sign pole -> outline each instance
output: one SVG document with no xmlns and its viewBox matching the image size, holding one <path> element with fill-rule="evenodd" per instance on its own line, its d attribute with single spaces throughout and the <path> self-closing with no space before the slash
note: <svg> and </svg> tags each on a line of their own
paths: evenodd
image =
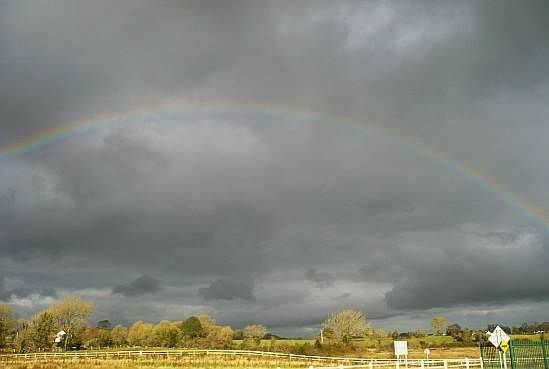
<svg viewBox="0 0 549 369">
<path fill-rule="evenodd" d="M 499 358 L 500 364 L 500 369 L 503 369 L 502 354 L 501 350 L 498 349 Z"/>
<path fill-rule="evenodd" d="M 506 354 L 504 351 L 503 353 L 503 361 L 504 369 L 508 369 L 507 368 Z"/>
</svg>

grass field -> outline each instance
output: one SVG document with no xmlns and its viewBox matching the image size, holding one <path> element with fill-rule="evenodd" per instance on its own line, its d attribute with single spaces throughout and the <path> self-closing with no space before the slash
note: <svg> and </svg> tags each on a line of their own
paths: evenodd
<svg viewBox="0 0 549 369">
<path fill-rule="evenodd" d="M 253 369 L 273 369 L 279 366 L 285 369 L 290 368 L 288 364 L 274 359 L 260 358 L 230 359 L 207 357 L 194 358 L 171 360 L 161 358 L 133 360 L 95 359 L 82 360 L 78 359 L 62 361 L 57 360 L 43 361 L 30 361 L 5 364 L 0 364 L 0 368 L 13 369 L 157 369 L 185 368 L 206 369 Z M 461 359 L 465 358 L 476 359 L 481 355 L 478 347 L 444 347 L 455 342 L 450 336 L 429 336 L 421 338 L 409 338 L 409 359 L 424 359 L 424 352 L 420 342 L 430 348 L 430 359 Z M 373 338 L 353 340 L 353 350 L 341 356 L 358 357 L 373 359 L 388 359 L 393 358 L 392 339 L 388 338 L 377 339 Z M 276 341 L 266 340 L 261 340 L 261 348 L 267 351 L 278 351 L 284 347 L 301 345 L 313 346 L 315 341 L 310 339 L 281 339 Z M 539 341 L 539 335 L 514 335 L 511 339 Z M 325 356 L 340 356 L 336 354 L 327 352 L 317 354 Z M 140 348 L 144 350 L 167 350 L 160 348 Z M 306 366 L 294 364 L 291 368 L 307 368 Z M 235 345 L 239 345 L 241 341 L 235 340 Z M 108 351 L 118 351 L 114 349 Z"/>
<path fill-rule="evenodd" d="M 100 362 L 50 362 L 9 364 L 6 366 L 2 366 L 2 368 L 9 369 L 169 369 L 186 367 L 184 368 L 203 369 L 222 369 L 226 368 L 235 369 L 273 369 L 277 367 L 272 365 L 258 366 L 251 364 L 248 365 L 242 364 L 235 366 L 220 364 L 202 364 L 190 366 L 183 366 L 177 363 L 161 362 L 131 362 L 109 361 L 105 360 Z"/>
</svg>

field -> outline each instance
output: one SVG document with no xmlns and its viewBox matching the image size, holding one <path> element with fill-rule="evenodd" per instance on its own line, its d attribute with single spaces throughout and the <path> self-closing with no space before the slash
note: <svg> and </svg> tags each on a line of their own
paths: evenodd
<svg viewBox="0 0 549 369">
<path fill-rule="evenodd" d="M 335 362 L 321 361 L 311 361 L 307 359 L 301 359 L 294 355 L 294 359 L 289 361 L 285 358 L 268 356 L 281 354 L 258 353 L 254 356 L 222 355 L 197 354 L 180 356 L 177 350 L 170 350 L 158 348 L 138 348 L 155 354 L 151 355 L 113 358 L 112 354 L 118 351 L 120 355 L 121 350 L 107 350 L 95 351 L 91 350 L 67 353 L 68 357 L 59 358 L 39 357 L 43 354 L 14 362 L 8 362 L 0 363 L 0 368 L 13 369 L 158 369 L 185 368 L 208 369 L 268 369 L 273 369 L 279 367 L 284 369 L 295 368 L 307 368 L 312 365 L 318 368 L 339 365 Z M 430 360 L 445 359 L 454 360 L 459 359 L 457 363 L 467 358 L 476 363 L 471 365 L 471 369 L 476 369 L 480 353 L 478 347 L 447 347 L 455 344 L 454 340 L 447 336 L 429 336 L 421 338 L 408 338 L 410 348 L 408 359 L 425 359 L 423 349 L 421 345 L 430 347 Z M 345 353 L 346 357 L 362 358 L 376 360 L 393 359 L 392 344 L 393 340 L 389 338 L 375 339 L 357 339 L 352 342 L 353 351 Z M 280 351 L 284 348 L 302 346 L 313 347 L 315 341 L 306 339 L 282 339 L 274 341 L 262 340 L 260 346 L 264 351 Z M 511 337 L 516 340 L 526 340 L 539 341 L 539 336 L 518 335 Z M 94 358 L 95 353 L 99 354 L 109 352 L 111 356 Z M 325 353 L 320 356 L 344 356 L 336 353 Z M 380 364 L 374 368 L 381 369 L 387 367 Z M 235 340 L 234 344 L 238 346 L 243 342 Z M 93 357 L 84 358 L 80 355 L 88 355 Z M 164 353 L 157 354 L 160 350 L 171 354 Z M 392 363 L 388 368 L 395 368 Z M 457 364 L 460 369 L 464 364 Z M 345 365 L 352 365 L 351 361 Z"/>
</svg>

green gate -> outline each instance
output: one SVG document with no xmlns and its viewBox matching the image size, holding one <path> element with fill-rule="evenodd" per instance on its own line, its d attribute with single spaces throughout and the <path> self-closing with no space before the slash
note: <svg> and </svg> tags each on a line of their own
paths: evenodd
<svg viewBox="0 0 549 369">
<path fill-rule="evenodd" d="M 501 369 L 504 365 L 503 359 L 504 356 L 508 369 L 549 369 L 549 341 L 541 340 L 537 342 L 531 341 L 522 341 L 512 340 L 509 344 L 509 351 L 505 354 L 490 344 L 484 344 L 480 346 L 481 357 L 484 369 Z"/>
</svg>

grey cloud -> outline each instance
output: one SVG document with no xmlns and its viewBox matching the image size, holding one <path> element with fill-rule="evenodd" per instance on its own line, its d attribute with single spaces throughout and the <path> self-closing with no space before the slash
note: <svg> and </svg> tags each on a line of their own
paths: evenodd
<svg viewBox="0 0 549 369">
<path fill-rule="evenodd" d="M 305 272 L 305 274 L 306 278 L 310 281 L 314 282 L 316 284 L 320 287 L 328 287 L 332 285 L 333 285 L 334 279 L 334 278 L 331 274 L 323 272 L 319 272 L 315 269 L 310 269 Z"/>
<path fill-rule="evenodd" d="M 14 298 L 26 298 L 34 294 L 40 297 L 51 297 L 56 298 L 57 294 L 56 290 L 50 287 L 36 288 L 38 287 L 17 286 L 10 288 L 6 288 L 5 276 L 0 276 L 0 301 L 4 301 L 9 302 Z"/>
<path fill-rule="evenodd" d="M 157 279 L 144 275 L 134 280 L 129 283 L 115 286 L 112 290 L 112 294 L 119 294 L 128 297 L 135 297 L 157 293 L 160 289 L 159 281 Z"/>
<path fill-rule="evenodd" d="M 198 294 L 207 300 L 217 299 L 218 300 L 227 300 L 240 299 L 248 301 L 255 301 L 254 290 L 254 282 L 251 277 L 242 276 L 238 277 L 217 280 L 213 282 L 207 287 L 198 288 Z"/>
<path fill-rule="evenodd" d="M 160 4 L 138 1 L 50 2 L 47 6 L 30 1 L 0 3 L 0 117 L 0 152 L 13 143 L 73 120 L 120 111 L 136 111 L 173 98 L 203 102 L 203 112 L 143 115 L 81 131 L 58 142 L 0 160 L 0 268 L 7 278 L 0 291 L 3 298 L 87 292 L 96 301 L 99 316 L 126 321 L 123 310 L 133 319 L 181 318 L 183 314 L 215 311 L 227 324 L 244 324 L 254 319 L 303 334 L 330 311 L 350 304 L 389 324 L 424 320 L 421 310 L 440 309 L 456 314 L 455 306 L 464 306 L 475 323 L 474 309 L 499 303 L 523 307 L 506 311 L 507 320 L 517 319 L 531 304 L 539 317 L 548 295 L 543 279 L 549 255 L 548 226 L 509 205 L 508 192 L 498 193 L 499 182 L 543 209 L 549 208 L 546 191 L 549 181 L 547 158 L 549 80 L 548 9 L 545 1 L 483 3 L 475 1 L 448 2 L 322 1 L 242 2 L 167 1 Z M 305 118 L 287 105 L 346 116 L 357 121 L 354 126 Z M 241 100 L 251 109 L 209 109 L 210 101 Z M 112 289 L 114 273 L 145 276 Z M 360 122 L 373 123 L 405 144 L 363 128 Z M 468 167 L 476 167 L 492 183 L 484 186 Z M 278 104 L 287 113 L 272 115 L 265 111 Z M 122 296 L 140 296 L 140 305 L 128 303 Z M 319 305 L 311 315 L 309 298 Z M 372 292 L 373 296 L 360 295 L 362 288 Z"/>
</svg>

